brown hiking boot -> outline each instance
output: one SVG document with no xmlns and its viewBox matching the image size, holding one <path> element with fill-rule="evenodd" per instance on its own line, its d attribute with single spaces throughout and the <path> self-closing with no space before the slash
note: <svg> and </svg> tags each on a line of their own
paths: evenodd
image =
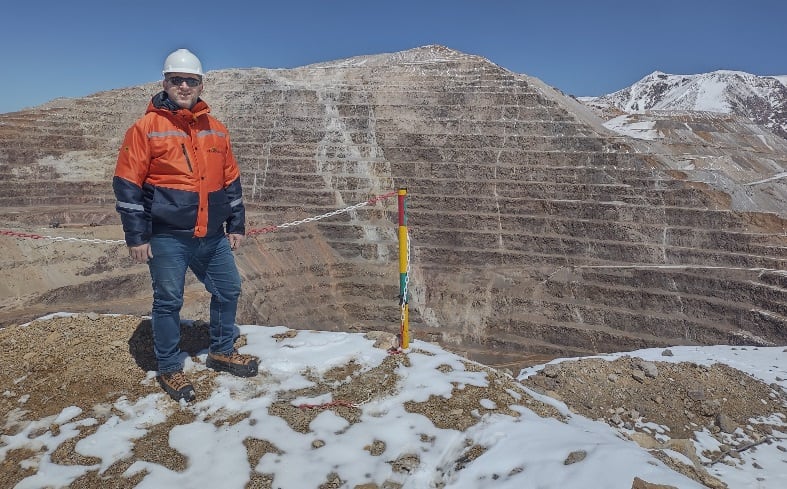
<svg viewBox="0 0 787 489">
<path fill-rule="evenodd" d="M 196 396 L 192 384 L 182 371 L 178 371 L 170 373 L 158 375 L 158 380 L 162 388 L 176 401 L 183 399 L 187 402 L 194 400 Z"/>
<path fill-rule="evenodd" d="M 251 377 L 257 375 L 258 371 L 258 359 L 252 356 L 238 353 L 236 349 L 230 353 L 225 355 L 214 353 L 208 353 L 206 363 L 206 367 L 219 371 L 224 371 L 236 376 L 243 377 Z"/>
</svg>

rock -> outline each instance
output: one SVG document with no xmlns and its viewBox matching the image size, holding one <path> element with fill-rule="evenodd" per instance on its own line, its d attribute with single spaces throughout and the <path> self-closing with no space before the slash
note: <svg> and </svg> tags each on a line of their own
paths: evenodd
<svg viewBox="0 0 787 489">
<path fill-rule="evenodd" d="M 702 465 L 696 452 L 696 449 L 693 440 L 689 439 L 670 439 L 665 443 L 665 447 L 675 451 L 687 457 L 691 460 L 695 467 L 700 467 Z"/>
<path fill-rule="evenodd" d="M 662 447 L 661 446 L 661 443 L 656 440 L 650 435 L 646 433 L 638 432 L 634 432 L 629 434 L 629 438 L 635 442 L 641 447 L 648 450 Z"/>
<path fill-rule="evenodd" d="M 687 394 L 689 398 L 695 401 L 701 401 L 705 399 L 705 392 L 703 386 L 697 386 L 688 390 Z"/>
<path fill-rule="evenodd" d="M 699 410 L 701 415 L 708 416 L 716 416 L 720 411 L 721 407 L 721 403 L 717 400 L 713 399 L 714 400 L 705 400 L 701 402 Z"/>
<path fill-rule="evenodd" d="M 734 433 L 738 426 L 731 418 L 723 413 L 719 413 L 716 417 L 716 424 L 723 432 L 728 433 Z"/>
<path fill-rule="evenodd" d="M 632 373 L 632 377 L 637 381 L 641 383 L 644 383 L 646 379 L 645 374 L 641 371 L 636 371 Z"/>
<path fill-rule="evenodd" d="M 365 334 L 365 338 L 375 341 L 373 347 L 386 350 L 390 350 L 399 346 L 399 342 L 397 336 L 391 333 L 382 331 L 370 331 Z"/>
<path fill-rule="evenodd" d="M 652 362 L 643 361 L 639 364 L 639 368 L 643 371 L 646 376 L 652 378 L 656 378 L 658 375 L 658 369 L 656 365 Z"/>
<path fill-rule="evenodd" d="M 277 342 L 282 341 L 285 339 L 291 338 L 295 338 L 298 334 L 297 330 L 289 329 L 283 333 L 279 333 L 272 336 L 275 338 Z"/>
<path fill-rule="evenodd" d="M 557 377 L 561 370 L 560 364 L 548 364 L 543 367 L 542 373 L 548 377 L 553 378 Z"/>
<path fill-rule="evenodd" d="M 548 390 L 544 393 L 548 396 L 556 400 L 563 402 L 564 400 L 563 396 L 557 392 L 553 390 Z"/>
<path fill-rule="evenodd" d="M 417 454 L 404 454 L 400 456 L 400 457 L 393 461 L 389 462 L 391 465 L 394 472 L 405 473 L 412 473 L 420 464 L 420 459 Z"/>
<path fill-rule="evenodd" d="M 656 484 L 645 481 L 639 477 L 635 477 L 632 484 L 631 489 L 678 489 L 677 487 L 669 485 Z"/>
<path fill-rule="evenodd" d="M 662 351 L 661 355 L 664 356 L 670 357 L 674 356 L 673 352 L 669 349 L 666 349 Z"/>
<path fill-rule="evenodd" d="M 618 375 L 614 374 L 615 373 L 610 373 L 607 378 L 610 382 L 615 382 L 619 379 Z"/>
<path fill-rule="evenodd" d="M 570 465 L 575 463 L 580 462 L 586 458 L 587 452 L 583 450 L 578 450 L 580 451 L 575 451 L 571 452 L 565 460 L 563 465 Z"/>
</svg>

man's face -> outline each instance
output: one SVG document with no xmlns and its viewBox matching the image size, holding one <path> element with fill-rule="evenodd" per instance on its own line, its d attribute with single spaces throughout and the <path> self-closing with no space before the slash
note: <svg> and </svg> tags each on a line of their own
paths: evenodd
<svg viewBox="0 0 787 489">
<path fill-rule="evenodd" d="M 163 87 L 170 99 L 182 108 L 190 109 L 196 102 L 203 90 L 202 78 L 198 75 L 186 73 L 175 73 L 167 73 L 163 82 Z"/>
</svg>

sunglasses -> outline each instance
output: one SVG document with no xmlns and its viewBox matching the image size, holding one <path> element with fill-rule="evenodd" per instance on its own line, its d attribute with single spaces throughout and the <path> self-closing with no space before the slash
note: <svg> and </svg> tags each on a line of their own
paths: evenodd
<svg viewBox="0 0 787 489">
<path fill-rule="evenodd" d="M 166 79 L 171 84 L 176 86 L 180 86 L 184 81 L 188 87 L 197 87 L 203 82 L 199 79 L 195 78 L 174 76 Z"/>
</svg>

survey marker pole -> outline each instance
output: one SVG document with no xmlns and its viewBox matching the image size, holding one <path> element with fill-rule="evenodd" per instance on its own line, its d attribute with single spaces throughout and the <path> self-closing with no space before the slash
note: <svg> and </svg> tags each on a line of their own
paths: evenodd
<svg viewBox="0 0 787 489">
<path fill-rule="evenodd" d="M 398 225 L 399 253 L 399 268 L 400 302 L 401 313 L 400 336 L 400 345 L 403 350 L 409 348 L 410 337 L 408 320 L 409 316 L 407 295 L 409 255 L 409 249 L 407 227 L 406 202 L 406 197 L 407 191 L 405 187 L 398 190 Z"/>
</svg>

